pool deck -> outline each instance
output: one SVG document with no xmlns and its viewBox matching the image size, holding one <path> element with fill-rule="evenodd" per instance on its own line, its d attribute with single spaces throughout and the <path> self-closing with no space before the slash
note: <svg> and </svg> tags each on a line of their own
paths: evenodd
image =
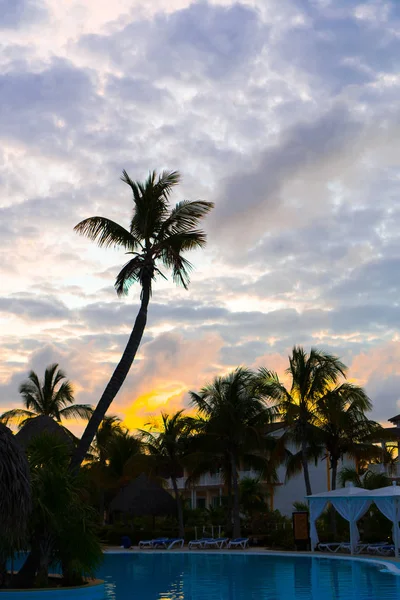
<svg viewBox="0 0 400 600">
<path fill-rule="evenodd" d="M 290 556 L 295 557 L 306 556 L 316 558 L 327 558 L 335 560 L 345 560 L 365 562 L 384 567 L 394 574 L 400 576 L 400 558 L 390 557 L 382 557 L 363 554 L 354 555 L 344 554 L 337 554 L 321 552 L 301 551 L 281 551 L 263 548 L 252 547 L 245 549 L 193 549 L 189 550 L 187 547 L 179 548 L 174 548 L 170 550 L 164 549 L 141 549 L 137 546 L 133 546 L 130 550 L 114 546 L 103 546 L 103 552 L 106 554 L 130 554 L 134 553 L 149 554 L 170 553 L 179 554 L 226 554 L 239 555 L 244 554 L 251 555 Z"/>
</svg>

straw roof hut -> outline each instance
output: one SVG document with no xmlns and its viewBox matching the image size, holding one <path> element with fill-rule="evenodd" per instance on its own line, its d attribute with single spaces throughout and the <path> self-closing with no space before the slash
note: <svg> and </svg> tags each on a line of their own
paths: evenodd
<svg viewBox="0 0 400 600">
<path fill-rule="evenodd" d="M 15 436 L 19 444 L 25 449 L 29 446 L 30 442 L 36 437 L 44 433 L 53 436 L 68 447 L 72 451 L 74 448 L 74 436 L 49 416 L 41 415 L 30 419 L 29 419 Z"/>
<path fill-rule="evenodd" d="M 31 490 L 29 465 L 25 453 L 16 440 L 10 429 L 0 422 L 0 532 L 10 545 L 17 544 L 19 540 L 23 539 L 31 509 Z"/>
<path fill-rule="evenodd" d="M 160 485 L 145 475 L 146 474 L 142 474 L 122 488 L 110 504 L 110 512 L 119 512 L 128 513 L 134 516 L 154 516 L 175 515 L 177 510 L 175 499 Z"/>
</svg>

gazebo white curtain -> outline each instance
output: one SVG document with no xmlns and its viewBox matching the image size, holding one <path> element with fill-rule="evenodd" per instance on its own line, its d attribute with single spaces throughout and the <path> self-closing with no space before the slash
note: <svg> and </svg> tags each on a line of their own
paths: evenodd
<svg viewBox="0 0 400 600">
<path fill-rule="evenodd" d="M 350 530 L 350 541 L 351 551 L 353 554 L 359 540 L 359 533 L 357 525 L 357 521 L 367 512 L 371 504 L 371 499 L 364 499 L 361 497 L 353 496 L 346 498 L 344 497 L 332 498 L 331 503 L 340 515 L 349 522 Z"/>
<path fill-rule="evenodd" d="M 395 554 L 397 557 L 399 553 L 400 531 L 399 526 L 400 514 L 399 497 L 375 497 L 374 500 L 375 503 L 380 512 L 387 518 L 393 522 L 393 527 L 392 532 L 393 536 L 393 540 L 395 547 Z"/>
<path fill-rule="evenodd" d="M 307 497 L 309 503 L 310 517 L 310 533 L 311 549 L 314 550 L 319 542 L 316 527 L 316 521 L 322 513 L 327 503 L 330 502 L 339 513 L 343 517 L 349 521 L 350 525 L 350 540 L 352 553 L 359 538 L 357 525 L 357 521 L 368 509 L 372 499 L 363 497 L 366 491 L 365 489 L 356 487 L 351 484 L 346 487 L 326 492 L 315 494 Z"/>
<path fill-rule="evenodd" d="M 311 549 L 314 550 L 318 544 L 319 540 L 317 531 L 316 526 L 316 521 L 320 516 L 324 510 L 327 503 L 327 498 L 314 498 L 310 497 L 309 500 L 310 527 L 310 535 Z"/>
</svg>

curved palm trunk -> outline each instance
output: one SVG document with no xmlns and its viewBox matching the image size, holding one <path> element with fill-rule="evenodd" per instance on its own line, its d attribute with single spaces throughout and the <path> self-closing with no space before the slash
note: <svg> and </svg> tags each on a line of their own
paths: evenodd
<svg viewBox="0 0 400 600">
<path fill-rule="evenodd" d="M 150 279 L 143 287 L 141 305 L 131 334 L 120 361 L 114 371 L 86 427 L 71 461 L 71 469 L 75 469 L 80 466 L 86 455 L 97 431 L 107 411 L 123 384 L 128 374 L 135 357 L 144 333 L 147 320 L 147 312 L 150 296 Z"/>
<path fill-rule="evenodd" d="M 302 447 L 302 460 L 301 458 L 303 471 L 306 490 L 306 494 L 308 495 L 312 495 L 312 492 L 309 471 L 308 458 L 307 447 L 307 443 L 303 440 Z"/>
<path fill-rule="evenodd" d="M 180 496 L 177 484 L 177 481 L 175 477 L 172 477 L 172 483 L 174 491 L 177 507 L 178 521 L 179 533 L 179 537 L 184 539 L 185 532 L 184 531 L 183 509 L 181 496 Z"/>
<path fill-rule="evenodd" d="M 331 489 L 336 491 L 337 477 L 338 460 L 334 458 L 331 458 Z"/>
<path fill-rule="evenodd" d="M 240 515 L 239 492 L 238 475 L 237 468 L 236 459 L 233 452 L 231 456 L 232 474 L 233 503 L 233 537 L 236 538 L 240 537 L 241 533 L 240 520 Z"/>
<path fill-rule="evenodd" d="M 334 458 L 330 457 L 331 467 L 331 489 L 332 491 L 336 489 L 337 477 L 338 460 Z M 332 533 L 335 537 L 337 533 L 337 527 L 336 510 L 332 505 L 330 508 L 330 516 Z"/>
<path fill-rule="evenodd" d="M 229 472 L 229 477 L 227 480 L 227 510 L 226 533 L 229 538 L 232 533 L 232 522 L 233 506 L 232 483 L 232 477 Z"/>
</svg>

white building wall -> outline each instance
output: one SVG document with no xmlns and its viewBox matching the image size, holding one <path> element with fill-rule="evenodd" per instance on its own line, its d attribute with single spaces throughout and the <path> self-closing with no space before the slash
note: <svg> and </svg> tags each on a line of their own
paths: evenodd
<svg viewBox="0 0 400 600">
<path fill-rule="evenodd" d="M 276 486 L 274 496 L 273 507 L 285 515 L 290 516 L 294 509 L 293 502 L 305 502 L 306 491 L 303 472 L 296 475 L 289 480 L 285 481 L 286 473 L 285 465 L 281 465 L 278 470 L 279 481 L 283 485 Z M 309 468 L 312 493 L 316 493 L 328 491 L 327 460 L 321 460 L 316 464 L 310 462 Z M 348 458 L 340 462 L 338 469 L 338 474 L 343 466 L 355 468 L 355 463 L 353 459 Z M 331 478 L 331 473 L 329 470 L 329 478 Z"/>
</svg>

